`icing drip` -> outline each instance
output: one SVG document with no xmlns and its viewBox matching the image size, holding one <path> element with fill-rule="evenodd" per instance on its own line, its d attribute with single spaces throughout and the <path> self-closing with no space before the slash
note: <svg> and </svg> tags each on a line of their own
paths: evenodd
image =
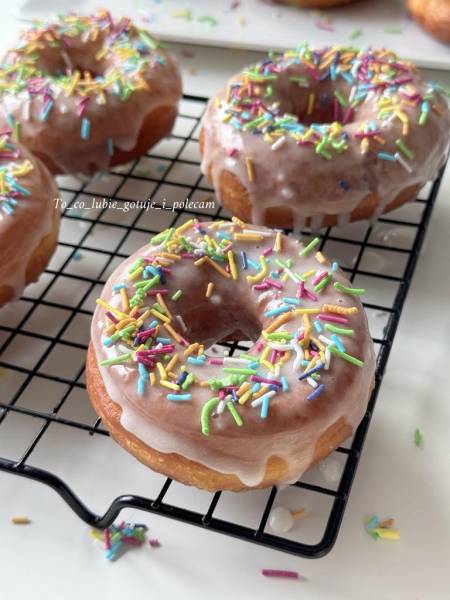
<svg viewBox="0 0 450 600">
<path fill-rule="evenodd" d="M 295 230 L 312 217 L 314 227 L 321 228 L 321 218 L 327 215 L 349 215 L 368 194 L 375 194 L 379 200 L 375 217 L 406 188 L 421 185 L 435 177 L 448 152 L 450 119 L 447 105 L 439 93 L 442 89 L 439 85 L 423 82 L 412 65 L 401 61 L 391 52 L 384 50 L 361 51 L 337 46 L 313 51 L 305 44 L 283 54 L 274 54 L 231 79 L 227 87 L 210 101 L 203 120 L 204 147 L 202 157 L 202 172 L 210 176 L 220 202 L 220 180 L 225 171 L 232 173 L 246 189 L 251 201 L 253 223 L 264 224 L 269 208 L 284 206 L 291 211 Z M 250 178 L 247 166 L 249 160 L 253 166 Z"/>
<path fill-rule="evenodd" d="M 275 455 L 287 463 L 284 484 L 297 480 L 310 463 L 320 436 L 339 421 L 354 431 L 364 414 L 374 374 L 374 355 L 364 313 L 357 295 L 341 272 L 316 251 L 317 239 L 304 247 L 296 239 L 236 222 L 199 223 L 194 221 L 161 233 L 117 268 L 106 284 L 94 315 L 91 332 L 93 347 L 107 393 L 121 408 L 121 426 L 158 452 L 179 454 L 222 473 L 234 474 L 249 487 L 261 483 L 268 460 Z M 209 352 L 207 347 L 225 338 L 236 337 L 237 332 L 255 343 L 246 354 L 230 358 Z M 357 361 L 353 365 L 336 353 L 339 347 Z"/>
</svg>

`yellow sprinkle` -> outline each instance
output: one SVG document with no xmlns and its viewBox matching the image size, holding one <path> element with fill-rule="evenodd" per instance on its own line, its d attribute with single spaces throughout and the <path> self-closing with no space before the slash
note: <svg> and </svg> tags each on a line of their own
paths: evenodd
<svg viewBox="0 0 450 600">
<path fill-rule="evenodd" d="M 166 323 L 164 323 L 163 326 L 174 339 L 179 343 L 180 343 L 182 338 L 181 337 L 172 326 Z"/>
<path fill-rule="evenodd" d="M 245 393 L 252 387 L 250 383 L 248 382 L 244 382 L 239 388 L 236 393 L 238 397 L 240 397 Z"/>
<path fill-rule="evenodd" d="M 268 361 L 263 359 L 260 360 L 260 361 L 266 368 L 272 372 L 274 372 L 274 365 Z"/>
<path fill-rule="evenodd" d="M 252 183 L 254 180 L 254 167 L 252 159 L 249 157 L 245 157 L 245 161 L 247 172 L 249 182 Z"/>
<path fill-rule="evenodd" d="M 164 310 L 165 312 L 170 318 L 171 319 L 173 318 L 171 313 L 167 306 L 163 297 L 161 293 L 157 293 L 156 297 L 159 304 Z"/>
<path fill-rule="evenodd" d="M 315 272 L 315 270 L 309 270 L 301 275 L 302 280 L 303 279 L 307 279 L 312 276 Z"/>
<path fill-rule="evenodd" d="M 238 278 L 238 274 L 233 252 L 234 251 L 230 250 L 227 253 L 227 257 L 229 262 L 231 273 L 231 274 L 233 280 L 237 280 Z"/>
<path fill-rule="evenodd" d="M 199 343 L 195 342 L 197 343 L 190 344 L 184 351 L 184 356 L 188 357 L 189 356 L 195 352 L 198 348 L 199 347 Z"/>
<path fill-rule="evenodd" d="M 206 295 L 205 293 L 206 298 L 210 298 L 213 292 L 214 288 L 214 284 L 213 282 L 209 282 L 207 286 Z"/>
<path fill-rule="evenodd" d="M 248 389 L 239 399 L 239 403 L 240 405 L 244 405 L 252 395 L 252 393 L 251 389 Z"/>
<path fill-rule="evenodd" d="M 278 316 L 265 330 L 265 333 L 269 334 L 275 331 L 279 327 L 292 319 L 297 310 L 291 311 Z M 308 310 L 307 308 L 302 310 Z M 315 310 L 314 308 L 309 310 Z"/>
<path fill-rule="evenodd" d="M 194 262 L 194 266 L 199 266 L 205 263 L 209 264 L 211 266 L 218 272 L 222 275 L 227 278 L 231 277 L 229 273 L 227 272 L 214 261 L 208 257 L 202 257 L 202 258 Z"/>
<path fill-rule="evenodd" d="M 170 382 L 166 380 L 160 380 L 160 385 L 167 388 L 172 390 L 177 391 L 180 389 L 180 386 L 174 383 Z"/>
<path fill-rule="evenodd" d="M 297 315 L 302 315 L 317 314 L 321 312 L 320 309 L 310 308 L 301 308 L 299 309 L 295 309 L 293 312 Z"/>
<path fill-rule="evenodd" d="M 199 346 L 197 350 L 197 356 L 201 356 L 204 353 L 205 347 L 203 344 L 199 344 Z"/>
<path fill-rule="evenodd" d="M 107 310 L 111 312 L 117 316 L 121 319 L 130 317 L 129 316 L 129 315 L 121 311 L 107 303 L 103 300 L 100 298 L 96 300 L 97 305 L 98 304 Z"/>
<path fill-rule="evenodd" d="M 263 360 L 267 360 L 269 355 L 271 351 L 271 348 L 268 346 L 266 346 L 262 352 L 261 355 L 261 359 Z"/>
<path fill-rule="evenodd" d="M 127 276 L 128 281 L 133 281 L 140 277 L 140 275 L 143 273 L 144 267 L 142 266 L 136 269 L 131 273 Z"/>
<path fill-rule="evenodd" d="M 306 509 L 304 508 L 300 508 L 296 510 L 291 512 L 292 516 L 294 519 L 298 519 L 304 517 L 306 514 Z"/>
<path fill-rule="evenodd" d="M 150 309 L 148 309 L 137 319 L 136 320 L 136 327 L 139 328 L 143 325 L 144 321 L 149 317 L 151 313 Z M 131 312 L 130 315 L 131 317 Z"/>
<path fill-rule="evenodd" d="M 31 523 L 30 519 L 26 516 L 15 516 L 11 518 L 11 522 L 14 524 L 22 525 L 25 524 L 29 524 Z"/>
<path fill-rule="evenodd" d="M 336 305 L 326 304 L 324 304 L 321 309 L 321 312 L 330 312 L 336 314 L 344 315 L 353 314 L 358 312 L 358 308 L 356 307 L 344 307 Z"/>
<path fill-rule="evenodd" d="M 264 236 L 260 234 L 256 233 L 244 233 L 235 233 L 233 237 L 235 241 L 254 242 L 259 242 L 263 240 Z"/>
<path fill-rule="evenodd" d="M 265 256 L 262 255 L 260 258 L 261 270 L 255 275 L 249 275 L 246 277 L 248 282 L 252 284 L 262 281 L 266 276 L 267 274 L 267 262 Z"/>
<path fill-rule="evenodd" d="M 126 288 L 120 288 L 120 293 L 122 301 L 122 308 L 124 312 L 129 313 L 129 307 L 130 309 L 128 296 Z"/>
<path fill-rule="evenodd" d="M 165 315 L 161 313 L 155 309 L 151 309 L 150 311 L 152 315 L 153 315 L 157 318 L 165 323 L 170 323 L 171 321 L 171 319 Z"/>
<path fill-rule="evenodd" d="M 311 115 L 313 111 L 314 106 L 315 94 L 311 93 L 308 98 L 307 113 L 307 115 Z"/>
<path fill-rule="evenodd" d="M 231 220 L 232 220 L 232 222 L 238 225 L 242 228 L 246 228 L 247 227 L 247 223 L 246 223 L 237 217 L 235 216 L 233 216 Z"/>
<path fill-rule="evenodd" d="M 281 232 L 277 232 L 274 247 L 274 251 L 276 252 L 280 252 L 282 249 L 282 236 Z"/>
<path fill-rule="evenodd" d="M 166 380 L 167 378 L 167 373 L 162 363 L 161 362 L 157 362 L 157 367 L 159 374 L 161 380 Z"/>
<path fill-rule="evenodd" d="M 121 320 L 120 322 L 115 325 L 115 328 L 118 332 L 132 323 L 136 323 L 134 319 L 130 317 L 131 318 L 126 318 Z"/>
<path fill-rule="evenodd" d="M 319 349 L 320 351 L 324 351 L 325 349 L 322 343 L 315 337 L 311 336 L 311 338 L 314 343 Z"/>
<path fill-rule="evenodd" d="M 316 259 L 322 264 L 326 264 L 328 262 L 324 255 L 320 251 L 315 254 Z"/>
<path fill-rule="evenodd" d="M 149 376 L 150 384 L 152 386 L 154 386 L 156 383 L 157 382 L 155 373 L 152 371 Z"/>
<path fill-rule="evenodd" d="M 67 95 L 70 96 L 74 91 L 79 81 L 81 76 L 79 71 L 77 70 L 76 70 L 73 75 L 69 87 L 67 91 Z"/>
<path fill-rule="evenodd" d="M 176 355 L 175 353 L 167 364 L 165 368 L 167 372 L 173 371 L 172 370 L 178 361 L 179 359 L 179 355 L 177 352 Z"/>
<path fill-rule="evenodd" d="M 378 527 L 373 530 L 379 537 L 383 539 L 396 540 L 400 539 L 400 532 L 398 529 L 394 529 L 384 528 Z"/>
</svg>

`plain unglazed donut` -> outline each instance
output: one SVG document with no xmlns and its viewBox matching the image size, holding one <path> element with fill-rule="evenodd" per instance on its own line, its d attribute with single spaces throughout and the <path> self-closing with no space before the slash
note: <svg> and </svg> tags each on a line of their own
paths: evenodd
<svg viewBox="0 0 450 600">
<path fill-rule="evenodd" d="M 232 78 L 226 87 L 210 101 L 203 119 L 200 140 L 203 172 L 211 181 L 219 201 L 239 218 L 274 227 L 317 227 L 346 223 L 351 220 L 373 218 L 410 200 L 427 181 L 434 178 L 448 155 L 450 116 L 446 101 L 441 97 L 439 84 L 425 84 L 412 65 L 402 61 L 387 50 L 360 51 L 338 46 L 315 50 L 303 43 L 293 51 L 273 55 Z"/>
<path fill-rule="evenodd" d="M 359 295 L 364 291 L 351 287 L 336 263 L 330 264 L 318 250 L 318 238 L 304 245 L 296 239 L 271 230 L 249 226 L 235 219 L 231 222 L 199 223 L 193 220 L 159 234 L 116 269 L 105 286 L 93 318 L 86 373 L 88 392 L 94 407 L 115 440 L 144 464 L 178 481 L 209 490 L 241 490 L 295 482 L 307 468 L 330 453 L 355 430 L 365 412 L 374 377 L 374 353 Z M 233 338 L 254 340 L 254 345 L 245 353 L 230 358 L 208 349 L 215 341 Z"/>
<path fill-rule="evenodd" d="M 0 306 L 13 299 L 18 298 L 27 284 L 36 281 L 50 259 L 57 245 L 59 226 L 59 211 L 57 205 L 58 190 L 49 172 L 42 162 L 31 154 L 26 148 L 12 142 L 10 135 L 7 131 L 0 134 Z"/>
<path fill-rule="evenodd" d="M 177 114 L 177 108 L 181 93 L 181 82 L 177 66 L 172 58 L 147 31 L 137 28 L 127 17 L 114 21 L 108 12 L 102 11 L 90 16 L 66 15 L 48 23 L 39 23 L 23 32 L 21 39 L 3 58 L 0 74 L 0 106 L 2 118 L 12 128 L 16 127 L 22 143 L 43 160 L 54 174 L 69 173 L 91 174 L 138 157 L 170 132 Z"/>
<path fill-rule="evenodd" d="M 436 38 L 441 41 L 448 44 L 450 43 L 450 2 L 447 0 L 408 0 L 408 7 L 411 14 L 415 21 L 420 25 L 428 32 Z"/>
</svg>

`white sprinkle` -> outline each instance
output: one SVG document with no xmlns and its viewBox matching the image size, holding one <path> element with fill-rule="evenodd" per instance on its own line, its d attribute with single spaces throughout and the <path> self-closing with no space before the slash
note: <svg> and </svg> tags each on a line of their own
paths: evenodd
<svg viewBox="0 0 450 600">
<path fill-rule="evenodd" d="M 225 404 L 226 406 L 225 400 L 220 400 L 217 406 L 216 413 L 217 414 L 219 415 L 222 414 L 225 408 Z"/>
<path fill-rule="evenodd" d="M 329 369 L 331 357 L 331 353 L 328 347 L 325 350 L 325 362 L 324 369 L 327 370 Z"/>
<path fill-rule="evenodd" d="M 244 229 L 243 232 L 245 234 L 258 234 L 266 238 L 274 237 L 272 236 L 274 235 L 273 231 L 258 230 L 248 229 Z"/>
<path fill-rule="evenodd" d="M 307 377 L 306 380 L 309 385 L 314 388 L 316 388 L 318 387 L 318 383 L 311 377 Z"/>
<path fill-rule="evenodd" d="M 397 152 L 395 155 L 396 161 L 400 163 L 405 169 L 406 170 L 410 173 L 412 172 L 412 168 L 410 165 L 404 158 L 401 154 Z"/>
<path fill-rule="evenodd" d="M 322 334 L 321 333 L 318 337 L 318 339 L 328 346 L 328 345 L 333 344 L 333 341 L 329 338 L 325 336 Z"/>
<path fill-rule="evenodd" d="M 250 361 L 246 359 L 235 357 L 228 357 L 228 356 L 223 358 L 224 365 L 225 364 L 244 364 L 249 365 L 247 364 L 252 361 Z M 254 361 L 258 360 L 256 356 Z"/>
<path fill-rule="evenodd" d="M 184 333 L 187 332 L 187 327 L 181 315 L 176 315 L 176 318 L 178 322 L 179 322 L 182 329 Z"/>
<path fill-rule="evenodd" d="M 278 392 L 274 390 L 271 390 L 251 402 L 251 407 L 256 407 L 262 404 L 263 400 L 266 398 L 270 399 L 272 397 Z"/>
<path fill-rule="evenodd" d="M 286 137 L 284 136 L 282 136 L 271 145 L 271 149 L 274 150 L 278 149 L 279 148 L 285 143 L 286 139 Z"/>
<path fill-rule="evenodd" d="M 294 371 L 299 370 L 302 365 L 303 360 L 304 356 L 303 351 L 297 340 L 294 337 L 291 341 L 291 346 L 296 353 L 296 358 L 295 358 L 292 366 Z"/>
</svg>

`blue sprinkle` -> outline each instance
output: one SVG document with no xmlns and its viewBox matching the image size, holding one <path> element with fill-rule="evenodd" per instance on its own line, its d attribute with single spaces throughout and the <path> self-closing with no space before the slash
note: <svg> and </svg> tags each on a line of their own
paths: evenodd
<svg viewBox="0 0 450 600">
<path fill-rule="evenodd" d="M 345 347 L 341 340 L 340 339 L 336 334 L 333 334 L 330 336 L 336 346 L 341 352 L 345 352 Z"/>
<path fill-rule="evenodd" d="M 331 266 L 331 270 L 332 272 L 336 272 L 339 268 L 339 266 L 338 262 L 333 262 Z"/>
<path fill-rule="evenodd" d="M 318 363 L 318 365 L 314 368 L 301 374 L 298 378 L 300 381 L 303 380 L 307 378 L 313 374 L 321 370 L 324 366 L 324 364 L 322 363 Z"/>
<path fill-rule="evenodd" d="M 182 385 L 187 377 L 188 376 L 188 372 L 186 371 L 182 371 L 180 375 L 176 380 L 176 384 L 178 385 Z"/>
<path fill-rule="evenodd" d="M 192 399 L 192 394 L 188 393 L 186 394 L 174 394 L 170 393 L 167 395 L 167 399 L 173 401 L 188 401 Z"/>
<path fill-rule="evenodd" d="M 139 378 L 137 382 L 137 392 L 140 396 L 144 395 L 145 389 L 146 380 L 142 378 Z"/>
<path fill-rule="evenodd" d="M 339 186 L 343 189 L 347 191 L 350 187 L 349 183 L 345 180 L 339 180 Z"/>
<path fill-rule="evenodd" d="M 388 153 L 384 152 L 378 152 L 377 157 L 383 160 L 394 162 L 396 161 L 395 155 L 393 154 Z"/>
<path fill-rule="evenodd" d="M 279 315 L 288 312 L 292 310 L 291 307 L 287 306 L 287 307 L 280 306 L 280 307 L 267 311 L 264 313 L 264 317 L 271 317 Z"/>
<path fill-rule="evenodd" d="M 138 369 L 140 377 L 144 380 L 146 380 L 150 377 L 149 376 L 148 372 L 144 364 L 138 362 Z"/>
<path fill-rule="evenodd" d="M 76 261 L 80 261 L 83 257 L 83 256 L 79 250 L 77 250 L 73 253 L 72 258 L 72 260 Z"/>
<path fill-rule="evenodd" d="M 261 269 L 260 264 L 256 262 L 249 258 L 247 258 L 247 262 L 252 268 L 257 270 L 258 271 Z"/>
<path fill-rule="evenodd" d="M 44 106 L 40 114 L 39 115 L 39 120 L 42 122 L 46 120 L 54 104 L 53 100 L 49 100 Z"/>
<path fill-rule="evenodd" d="M 259 391 L 261 387 L 261 383 L 259 382 L 255 382 L 252 387 L 251 389 L 253 394 Z"/>
<path fill-rule="evenodd" d="M 297 306 L 301 304 L 301 302 L 300 300 L 296 298 L 295 298 L 286 297 L 282 298 L 283 302 L 287 304 L 297 305 Z"/>
<path fill-rule="evenodd" d="M 241 255 L 242 267 L 244 270 L 247 270 L 248 268 L 247 256 L 245 252 L 246 251 L 241 251 Z"/>
<path fill-rule="evenodd" d="M 280 378 L 282 386 L 282 390 L 285 392 L 289 390 L 289 386 L 287 378 L 284 376 L 283 376 Z"/>
<path fill-rule="evenodd" d="M 119 283 L 121 284 L 116 284 L 112 286 L 113 291 L 116 292 L 120 291 L 120 289 L 126 288 L 126 285 L 123 283 Z"/>
<path fill-rule="evenodd" d="M 313 401 L 314 400 L 321 395 L 325 388 L 325 386 L 324 384 L 320 384 L 317 388 L 315 388 L 313 392 L 312 392 L 307 396 L 307 400 L 309 401 Z"/>
<path fill-rule="evenodd" d="M 187 362 L 190 364 L 196 365 L 203 366 L 206 360 L 206 355 L 203 355 L 199 357 L 194 357 L 190 356 L 188 357 Z"/>
<path fill-rule="evenodd" d="M 267 419 L 268 413 L 270 398 L 267 393 L 262 397 L 262 401 L 260 417 L 263 419 Z"/>
<path fill-rule="evenodd" d="M 318 320 L 315 320 L 313 323 L 313 325 L 315 329 L 318 333 L 321 333 L 323 330 L 323 328 L 321 324 Z"/>
<path fill-rule="evenodd" d="M 82 139 L 85 140 L 89 139 L 90 133 L 90 122 L 88 118 L 83 118 L 81 124 L 81 132 L 80 134 Z"/>
<path fill-rule="evenodd" d="M 166 344 L 170 344 L 172 340 L 170 339 L 172 338 L 158 337 L 157 336 L 156 341 L 159 343 Z"/>
<path fill-rule="evenodd" d="M 107 152 L 108 156 L 112 156 L 114 152 L 114 147 L 113 140 L 110 138 L 108 138 L 107 141 Z"/>
</svg>

